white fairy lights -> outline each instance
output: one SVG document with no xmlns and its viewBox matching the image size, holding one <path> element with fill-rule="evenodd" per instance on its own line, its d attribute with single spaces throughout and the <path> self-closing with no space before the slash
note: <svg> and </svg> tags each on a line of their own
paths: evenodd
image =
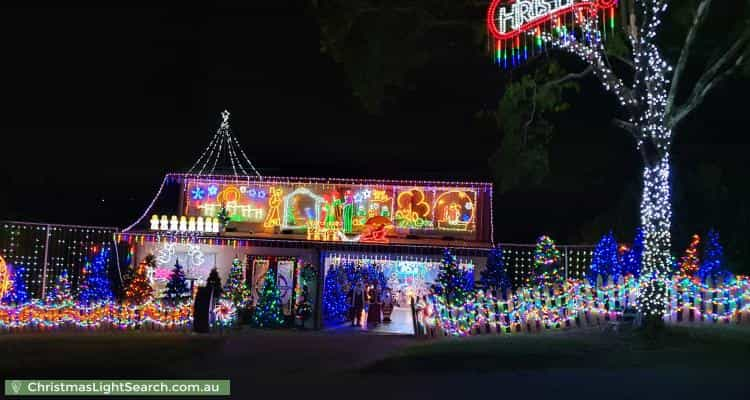
<svg viewBox="0 0 750 400">
<path fill-rule="evenodd" d="M 209 175 L 213 174 L 220 160 L 225 155 L 229 159 L 232 170 L 235 177 L 244 176 L 250 176 L 247 170 L 251 170 L 257 177 L 262 179 L 261 175 L 247 156 L 237 140 L 231 133 L 231 128 L 229 122 L 230 112 L 225 110 L 221 113 L 222 117 L 222 121 L 219 128 L 207 147 L 198 159 L 189 170 L 188 174 L 201 176 L 205 174 Z"/>
<path fill-rule="evenodd" d="M 555 47 L 571 53 L 590 65 L 604 87 L 618 98 L 620 105 L 630 114 L 629 123 L 645 162 L 643 178 L 643 195 L 640 208 L 644 240 L 643 268 L 639 307 L 646 316 L 662 316 L 666 307 L 667 295 L 665 282 L 670 273 L 671 257 L 671 216 L 670 153 L 672 141 L 672 133 L 666 123 L 666 116 L 670 80 L 666 76 L 672 69 L 662 57 L 655 40 L 662 16 L 667 9 L 667 2 L 663 0 L 635 0 L 643 22 L 636 35 L 631 32 L 630 38 L 635 76 L 632 86 L 628 87 L 614 73 L 608 63 L 601 33 L 597 28 L 597 14 L 581 14 L 576 18 L 584 18 L 580 35 L 569 34 L 557 35 L 548 33 L 541 36 L 543 40 Z"/>
</svg>

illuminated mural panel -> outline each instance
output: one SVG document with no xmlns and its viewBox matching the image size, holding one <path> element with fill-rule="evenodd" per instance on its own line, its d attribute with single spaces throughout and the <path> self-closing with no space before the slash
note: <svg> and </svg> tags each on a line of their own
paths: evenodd
<svg viewBox="0 0 750 400">
<path fill-rule="evenodd" d="M 479 195 L 479 188 L 472 187 L 385 185 L 380 183 L 370 184 L 361 181 L 353 184 L 274 182 L 249 182 L 245 184 L 230 181 L 214 180 L 209 181 L 189 180 L 184 187 L 184 213 L 188 218 L 188 231 L 191 226 L 191 217 L 215 218 L 224 207 L 230 218 L 230 226 L 234 225 L 237 231 L 276 233 L 283 231 L 306 234 L 308 240 L 332 240 L 386 242 L 388 238 L 420 233 L 473 234 L 477 229 L 477 213 L 482 199 L 489 199 L 490 193 L 485 197 Z"/>
</svg>

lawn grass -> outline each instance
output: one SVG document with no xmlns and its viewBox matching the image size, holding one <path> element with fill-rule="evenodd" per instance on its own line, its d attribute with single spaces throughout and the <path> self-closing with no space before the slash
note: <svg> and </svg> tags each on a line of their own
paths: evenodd
<svg viewBox="0 0 750 400">
<path fill-rule="evenodd" d="M 639 331 L 618 334 L 612 333 L 605 334 L 599 331 L 562 331 L 532 335 L 524 334 L 445 339 L 406 349 L 395 355 L 375 362 L 359 371 L 365 374 L 386 374 L 413 375 L 443 373 L 511 371 L 582 368 L 618 369 L 631 368 L 750 368 L 750 330 L 746 327 L 718 326 L 702 327 L 669 327 L 663 330 L 658 337 L 650 337 Z"/>
<path fill-rule="evenodd" d="M 201 358 L 213 351 L 223 344 L 225 337 L 213 335 L 193 335 L 188 333 L 150 332 L 135 331 L 131 332 L 94 332 L 84 333 L 78 332 L 43 334 L 29 334 L 0 336 L 0 375 L 5 376 L 19 377 L 47 375 L 54 372 L 55 376 L 105 376 L 109 374 L 120 376 L 129 371 L 133 376 L 146 375 L 152 371 L 167 367 L 183 360 Z"/>
</svg>

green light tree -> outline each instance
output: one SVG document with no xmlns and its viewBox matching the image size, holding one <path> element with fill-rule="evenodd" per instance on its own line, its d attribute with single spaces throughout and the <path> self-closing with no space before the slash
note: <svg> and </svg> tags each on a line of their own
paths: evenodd
<svg viewBox="0 0 750 400">
<path fill-rule="evenodd" d="M 284 323 L 281 307 L 281 295 L 276 283 L 276 279 L 273 270 L 269 269 L 265 275 L 263 284 L 252 319 L 252 324 L 257 327 L 266 328 L 274 328 L 282 326 Z"/>
</svg>

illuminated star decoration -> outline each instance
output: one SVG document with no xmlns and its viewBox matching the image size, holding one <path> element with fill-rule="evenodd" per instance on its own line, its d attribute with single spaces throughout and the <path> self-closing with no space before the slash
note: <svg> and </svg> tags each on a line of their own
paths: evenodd
<svg viewBox="0 0 750 400">
<path fill-rule="evenodd" d="M 209 196 L 213 197 L 217 196 L 218 192 L 218 188 L 216 185 L 212 185 L 208 187 L 208 192 Z"/>
<path fill-rule="evenodd" d="M 199 187 L 195 187 L 192 191 L 192 196 L 194 200 L 202 200 L 205 195 L 205 190 Z"/>
</svg>

